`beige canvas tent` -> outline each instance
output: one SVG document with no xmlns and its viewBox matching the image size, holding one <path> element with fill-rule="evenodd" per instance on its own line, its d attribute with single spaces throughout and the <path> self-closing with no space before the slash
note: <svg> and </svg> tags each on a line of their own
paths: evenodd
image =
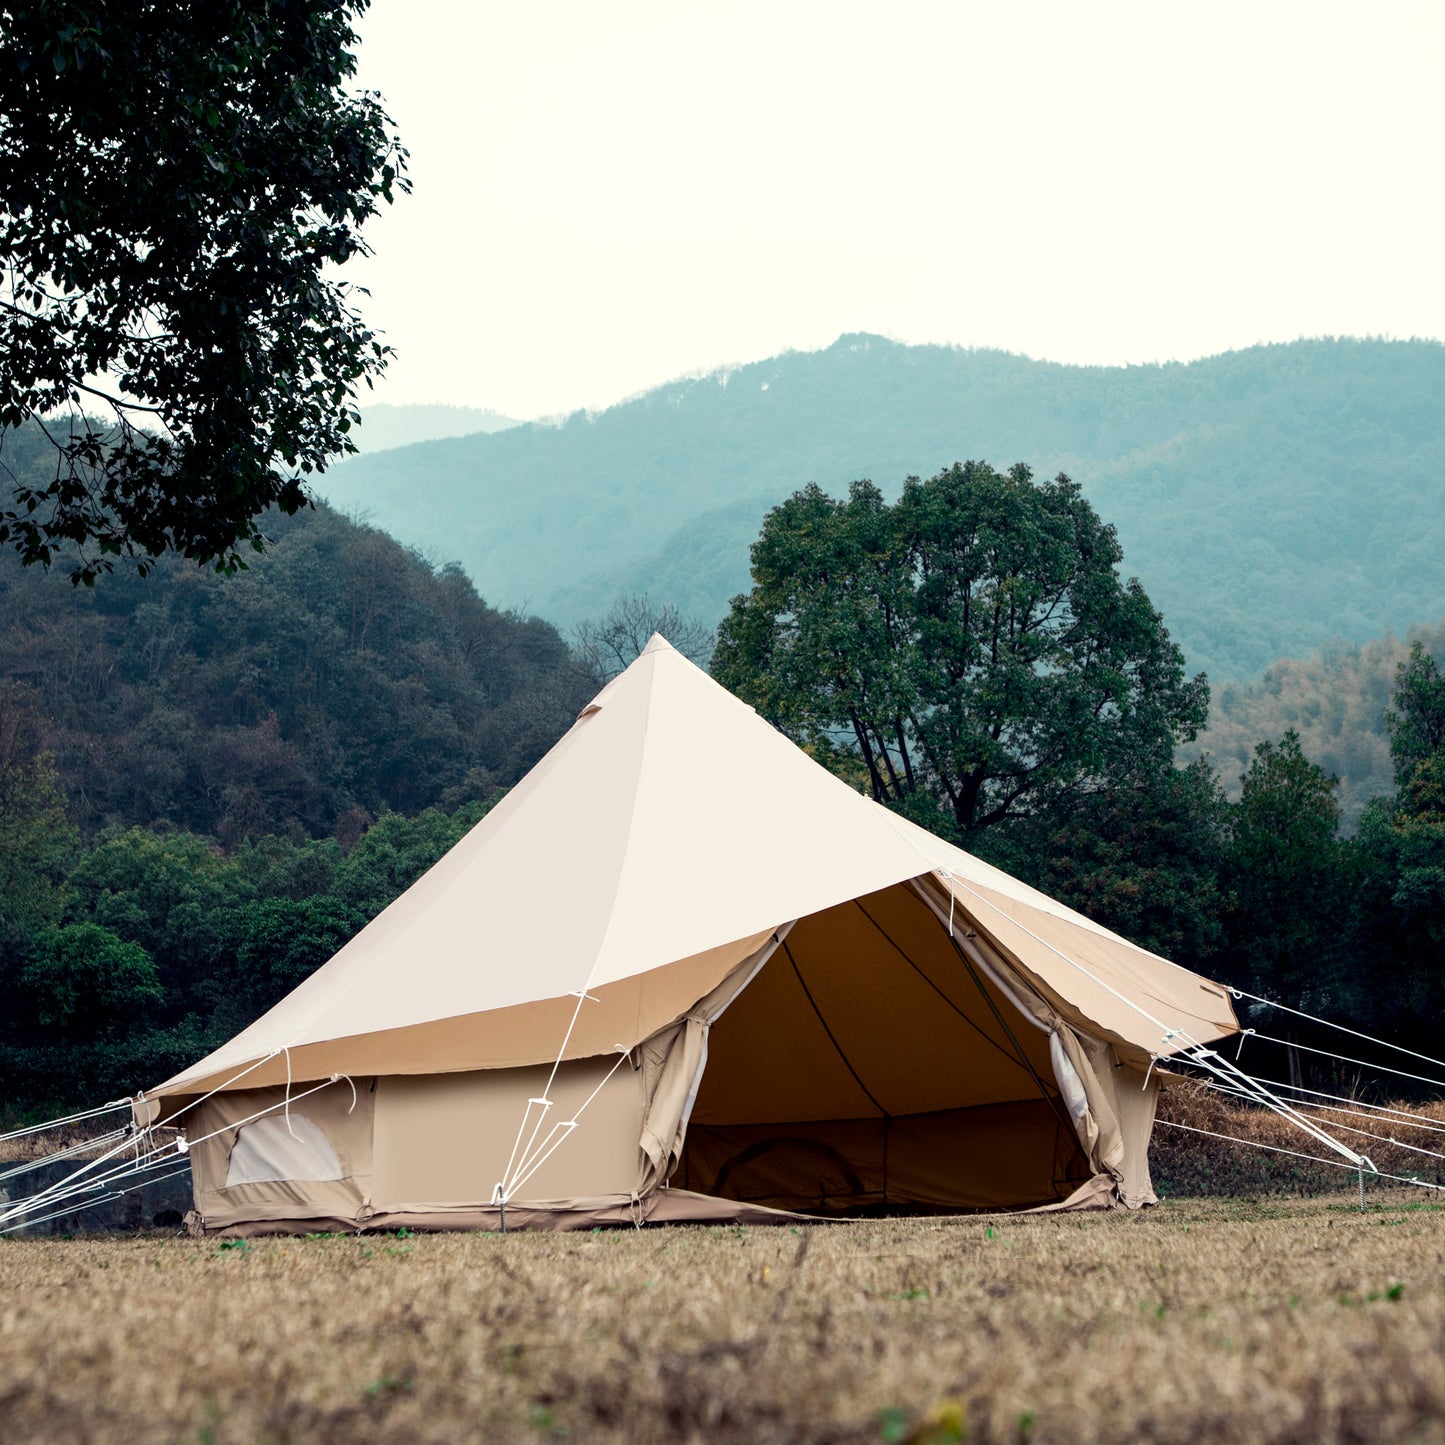
<svg viewBox="0 0 1445 1445">
<path fill-rule="evenodd" d="M 175 1123 L 190 1142 L 197 1216 L 207 1229 L 575 1227 L 606 1221 L 772 1217 L 766 1211 L 938 1210 L 1153 1201 L 1146 1156 L 1159 1080 L 1153 1061 L 1238 1029 L 1224 989 L 1143 950 L 856 794 L 656 636 L 640 658 L 597 696 L 548 755 L 453 850 L 302 985 L 224 1047 L 136 1101 L 139 1123 Z"/>
</svg>

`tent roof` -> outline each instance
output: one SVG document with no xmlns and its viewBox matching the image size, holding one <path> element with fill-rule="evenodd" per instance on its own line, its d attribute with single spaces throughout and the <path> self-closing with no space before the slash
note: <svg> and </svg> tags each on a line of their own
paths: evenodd
<svg viewBox="0 0 1445 1445">
<path fill-rule="evenodd" d="M 943 871 L 961 910 L 1080 1018 L 1152 1052 L 1161 1052 L 1160 1032 L 1090 979 L 1104 968 L 1116 989 L 1140 989 L 1198 1038 L 1216 1037 L 1237 1027 L 1227 1001 L 1215 1007 L 1205 981 L 1142 950 L 854 792 L 656 635 L 640 657 L 598 694 L 554 748 L 447 855 L 294 991 L 235 1038 L 154 1092 L 197 1093 L 282 1049 L 290 1055 L 258 1065 L 239 1083 L 245 1087 L 337 1071 L 362 1074 L 490 1067 L 554 1059 L 581 990 L 603 1000 L 574 1039 L 568 1055 L 632 1045 L 685 1011 L 782 924 L 898 882 Z"/>
</svg>

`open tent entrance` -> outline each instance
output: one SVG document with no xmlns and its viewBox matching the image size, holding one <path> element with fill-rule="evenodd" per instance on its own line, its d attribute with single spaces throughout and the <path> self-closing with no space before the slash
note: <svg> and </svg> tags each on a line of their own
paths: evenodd
<svg viewBox="0 0 1445 1445">
<path fill-rule="evenodd" d="M 1057 1201 L 1093 1175 L 1055 1081 L 1047 1037 L 968 958 L 913 885 L 904 882 L 799 920 L 758 974 L 711 1027 L 707 1060 L 673 1186 L 731 1199 L 814 1213 L 857 1213 L 987 1209 Z"/>
</svg>

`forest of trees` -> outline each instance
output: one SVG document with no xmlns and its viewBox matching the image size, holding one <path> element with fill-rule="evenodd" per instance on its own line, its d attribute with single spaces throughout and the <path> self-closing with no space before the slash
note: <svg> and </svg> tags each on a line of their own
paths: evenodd
<svg viewBox="0 0 1445 1445">
<path fill-rule="evenodd" d="M 1369 801 L 1394 789 L 1393 768 L 1385 716 L 1399 667 L 1417 641 L 1437 663 L 1445 664 L 1445 621 L 1413 628 L 1404 640 L 1389 634 L 1360 646 L 1339 641 L 1304 658 L 1280 658 L 1252 682 L 1227 682 L 1213 689 L 1209 721 L 1196 740 L 1182 749 L 1186 759 L 1210 754 L 1229 796 L 1237 798 L 1242 776 L 1259 740 L 1280 738 L 1289 729 L 1297 731 L 1306 754 L 1340 779 L 1339 799 L 1344 832 L 1353 834 Z"/>
<path fill-rule="evenodd" d="M 87 590 L 0 553 L 0 671 L 45 719 L 45 738 L 76 822 L 88 832 L 105 826 L 162 823 L 213 835 L 227 845 L 262 831 L 312 837 L 333 833 L 343 820 L 481 800 L 520 777 L 563 730 L 590 690 L 553 627 L 491 609 L 457 567 L 435 569 L 385 535 L 322 508 L 265 522 L 273 544 L 246 572 L 229 579 L 170 558 L 150 578 L 116 575 Z"/>
<path fill-rule="evenodd" d="M 272 542 L 247 571 L 229 578 L 167 560 L 148 578 L 109 576 L 92 589 L 0 560 L 0 916 L 0 1096 L 12 1110 L 95 1101 L 154 1082 L 215 1046 L 290 990 L 452 846 L 563 731 L 597 683 L 626 664 L 656 620 L 682 623 L 676 612 L 634 596 L 567 642 L 549 625 L 491 609 L 456 567 L 437 568 L 380 533 L 324 508 L 265 520 Z M 1445 1016 L 1445 682 L 1428 633 L 1355 669 L 1318 665 L 1319 708 L 1263 713 L 1231 796 L 1209 756 L 1179 757 L 1204 720 L 1208 698 L 1143 589 L 1121 579 L 1118 540 L 1073 484 L 975 464 L 907 483 L 897 504 L 863 483 L 842 503 L 809 488 L 773 511 L 753 552 L 754 589 L 738 598 L 718 641 L 714 673 L 846 779 L 1145 946 L 1235 985 L 1432 1049 Z M 1337 779 L 1319 762 L 1317 717 L 1373 714 L 1390 775 L 1345 837 Z M 1368 678 L 1331 703 L 1334 673 Z M 1283 1067 L 1257 1044 L 1254 1068 Z"/>
<path fill-rule="evenodd" d="M 12 1101 L 94 1098 L 159 1077 L 218 1043 L 289 990 L 435 861 L 565 731 L 594 683 L 552 626 L 489 608 L 458 568 L 435 568 L 382 533 L 323 508 L 264 518 L 271 545 L 246 571 L 230 578 L 167 558 L 147 578 L 116 574 L 87 589 L 0 552 L 0 986 L 11 1003 L 0 1020 L 0 1097 Z"/>
</svg>

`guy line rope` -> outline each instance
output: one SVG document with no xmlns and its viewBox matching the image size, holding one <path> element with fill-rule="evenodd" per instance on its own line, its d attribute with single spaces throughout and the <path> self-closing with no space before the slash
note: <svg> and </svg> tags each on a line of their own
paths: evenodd
<svg viewBox="0 0 1445 1445">
<path fill-rule="evenodd" d="M 1308 1095 L 1311 1099 L 1299 1101 L 1302 1108 L 1310 1104 L 1310 1100 L 1323 1099 L 1333 1100 L 1354 1110 L 1366 1110 L 1371 1112 L 1361 1117 L 1383 1116 L 1381 1122 L 1395 1124 L 1401 1127 L 1412 1127 L 1434 1132 L 1445 1132 L 1445 1121 L 1415 1114 L 1389 1106 L 1372 1103 L 1365 1100 L 1308 1088 L 1301 1085 L 1287 1084 L 1280 1082 L 1275 1087 L 1286 1089 L 1296 1094 Z M 1329 1105 L 1311 1105 L 1315 1107 L 1333 1107 Z"/>
<path fill-rule="evenodd" d="M 1445 1062 L 1393 1043 L 1375 1037 L 1330 1020 L 1319 1017 L 1285 1004 L 1265 998 L 1236 987 L 1229 987 L 1228 991 L 1236 999 L 1244 998 L 1337 1030 L 1388 1049 L 1407 1055 L 1445 1070 Z"/>
<path fill-rule="evenodd" d="M 1315 1125 L 1285 1100 L 1279 1099 L 1261 1083 L 1181 1028 L 1170 1028 L 1147 1010 L 1023 924 L 1010 918 L 1010 922 L 1118 1001 L 1138 1014 L 1161 1031 L 1161 1042 L 1170 1054 L 1180 1054 L 1202 1068 L 1247 1091 L 1253 1101 L 1280 1115 L 1333 1151 L 1350 1161 L 1351 1166 L 1377 1172 L 1372 1162 Z M 950 896 L 958 886 L 990 909 L 1007 918 L 1005 912 L 946 868 L 935 869 L 948 883 Z M 1178 1039 L 1185 1046 L 1179 1049 L 1168 1048 Z"/>
<path fill-rule="evenodd" d="M 130 1099 L 107 1102 L 101 1106 L 62 1117 L 39 1124 L 21 1128 L 0 1135 L 0 1142 L 6 1142 L 10 1140 L 43 1132 L 80 1122 L 111 1112 L 133 1107 Z"/>
<path fill-rule="evenodd" d="M 344 1079 L 352 1089 L 351 1111 L 357 1103 L 355 1084 L 348 1075 L 338 1073 L 300 1094 L 291 1094 L 289 1050 L 276 1048 L 175 1112 L 163 1127 L 172 1128 L 177 1119 L 235 1083 L 283 1052 L 287 1056 L 288 1078 L 282 1099 L 242 1119 L 190 1141 L 180 1132 L 174 1140 L 163 1144 L 154 1143 L 154 1125 L 149 1124 L 136 1128 L 133 1124 L 55 1155 L 54 1159 L 70 1156 L 119 1136 L 119 1141 L 57 1182 L 0 1210 L 0 1226 L 81 1195 L 94 1194 L 119 1180 L 140 1174 L 219 1135 L 234 1131 L 278 1109 L 284 1110 L 290 1128 L 289 1111 L 292 1101 L 304 1098 Z M 134 1146 L 136 1156 L 116 1164 L 110 1161 Z M 118 1106 L 109 1104 L 102 1110 L 88 1111 L 88 1117 Z M 132 1107 L 130 1100 L 123 1107 Z"/>
<path fill-rule="evenodd" d="M 1270 1109 L 1348 1160 L 1348 1165 L 1225 1135 L 1213 1136 L 1268 1150 L 1358 1171 L 1363 1195 L 1363 1178 L 1367 1171 L 1376 1177 L 1434 1190 L 1441 1190 L 1445 1187 L 1407 1176 L 1382 1173 L 1368 1156 L 1353 1151 L 1322 1129 L 1318 1128 L 1287 1100 L 1280 1099 L 1260 1082 L 1183 1030 L 1171 1030 L 1142 1007 L 1103 981 L 1082 965 L 1016 920 L 1009 920 L 1036 941 L 1123 1003 L 1164 1031 L 1164 1044 L 1180 1037 L 1189 1047 L 1180 1051 L 1182 1057 L 1224 1080 L 1214 1087 Z M 1269 1006 L 1282 1008 L 1318 1023 L 1337 1028 L 1371 1042 L 1406 1053 L 1445 1068 L 1438 1060 L 1386 1042 L 1246 992 L 1230 988 L 1233 997 L 1246 997 Z M 1445 1088 L 1441 1081 L 1348 1058 L 1317 1049 L 1309 1051 L 1342 1061 L 1398 1075 Z M 983 904 L 1002 914 L 1002 910 L 946 869 L 938 869 L 948 883 L 951 897 L 956 883 Z M 1337 1125 L 1342 1129 L 1437 1158 L 1445 1156 L 1346 1125 Z M 1204 1134 L 1213 1132 L 1159 1119 L 1160 1124 Z"/>
<path fill-rule="evenodd" d="M 122 1197 L 138 1188 L 163 1182 L 187 1172 L 187 1165 L 164 1174 L 143 1180 L 124 1189 L 106 1192 L 93 1200 L 32 1219 L 27 1219 L 0 1229 L 0 1235 L 6 1235 L 59 1218 L 69 1216 L 102 1203 Z"/>
<path fill-rule="evenodd" d="M 1400 1149 L 1445 1161 L 1445 1153 L 1404 1142 L 1387 1135 L 1330 1120 L 1333 1127 L 1394 1146 Z M 1374 1116 L 1326 1104 L 1302 1102 L 1301 1107 L 1364 1118 L 1375 1121 Z M 1206 1080 L 1200 1080 L 1202 1087 L 1231 1097 L 1249 1100 L 1250 1096 L 1241 1091 Z M 1445 1132 L 1439 1126 L 1421 1125 L 1432 1132 Z"/>
<path fill-rule="evenodd" d="M 1168 1120 L 1159 1119 L 1155 1122 L 1163 1126 L 1208 1137 L 1212 1137 L 1258 1149 L 1307 1160 L 1326 1166 L 1353 1170 L 1352 1165 L 1291 1150 Z M 1403 1175 L 1388 1174 L 1373 1168 L 1369 1171 L 1374 1177 L 1445 1193 L 1445 1185 L 1437 1184 Z"/>
<path fill-rule="evenodd" d="M 583 1113 L 614 1075 L 622 1062 L 630 1057 L 631 1049 L 622 1043 L 614 1044 L 618 1056 L 611 1067 L 569 1119 L 555 1122 L 539 1143 L 538 1136 L 549 1112 L 555 1105 L 551 1092 L 585 1002 L 598 1002 L 585 985 L 571 994 L 577 1000 L 542 1094 L 527 1101 L 508 1162 L 501 1179 L 494 1187 L 491 1202 L 501 1208 L 504 1228 L 506 1205 L 577 1127 Z M 535 1108 L 538 1112 L 524 1147 L 521 1140 Z"/>
<path fill-rule="evenodd" d="M 132 1131 L 128 1126 L 110 1131 L 95 1138 L 84 1140 L 52 1153 L 19 1163 L 0 1172 L 0 1182 L 91 1150 L 105 1147 L 120 1139 L 129 1137 Z"/>
</svg>

